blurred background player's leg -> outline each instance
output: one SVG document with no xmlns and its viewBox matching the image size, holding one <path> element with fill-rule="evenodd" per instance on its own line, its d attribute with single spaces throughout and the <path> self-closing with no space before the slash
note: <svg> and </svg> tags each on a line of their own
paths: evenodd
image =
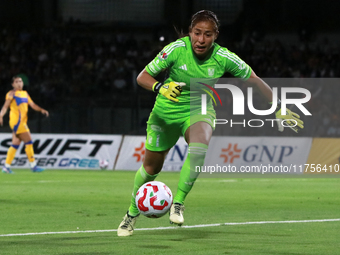
<svg viewBox="0 0 340 255">
<path fill-rule="evenodd" d="M 19 143 L 18 145 L 14 144 L 12 144 L 9 149 L 8 148 L 7 155 L 5 165 L 2 170 L 3 173 L 13 173 L 13 172 L 10 168 L 12 162 L 15 156 L 16 152 L 19 147 Z"/>
<path fill-rule="evenodd" d="M 14 173 L 10 168 L 13 160 L 15 156 L 16 152 L 19 147 L 21 140 L 17 137 L 15 133 L 13 131 L 12 136 L 12 144 L 9 149 L 8 148 L 7 155 L 5 165 L 2 170 L 3 173 Z"/>
<path fill-rule="evenodd" d="M 24 132 L 16 135 L 25 143 L 25 151 L 28 158 L 29 164 L 30 164 L 30 168 L 32 172 L 42 172 L 44 169 L 37 166 L 34 156 L 33 143 L 31 137 L 30 132 Z"/>
</svg>

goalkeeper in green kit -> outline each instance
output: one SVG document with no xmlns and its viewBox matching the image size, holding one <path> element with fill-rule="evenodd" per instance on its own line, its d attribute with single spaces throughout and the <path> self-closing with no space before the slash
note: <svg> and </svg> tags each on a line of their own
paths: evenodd
<svg viewBox="0 0 340 255">
<path fill-rule="evenodd" d="M 192 188 L 199 174 L 189 165 L 203 166 L 208 146 L 214 127 L 215 112 L 211 102 L 207 104 L 206 114 L 201 116 L 201 108 L 196 111 L 189 107 L 192 100 L 201 100 L 201 96 L 193 97 L 190 93 L 190 78 L 203 78 L 217 79 L 227 72 L 234 76 L 245 80 L 252 78 L 249 83 L 259 91 L 270 104 L 273 100 L 271 88 L 265 82 L 259 78 L 249 66 L 235 54 L 215 43 L 219 33 L 219 20 L 212 11 L 202 10 L 192 16 L 189 28 L 189 35 L 167 45 L 141 72 L 137 78 L 138 84 L 148 90 L 158 93 L 154 107 L 147 123 L 147 133 L 145 159 L 135 176 L 131 204 L 117 231 L 118 236 L 129 236 L 133 234 L 134 226 L 139 215 L 139 212 L 135 204 L 135 196 L 138 189 L 145 183 L 154 180 L 162 169 L 165 158 L 168 152 L 176 143 L 180 136 L 183 136 L 188 144 L 188 155 L 182 167 L 176 194 L 170 212 L 170 222 L 179 225 L 184 223 L 183 211 L 185 198 Z M 296 132 L 303 127 L 303 123 L 296 114 L 287 109 L 287 115 L 281 115 L 280 107 L 275 115 L 277 119 L 290 119 L 295 120 L 291 128 Z M 170 76 L 162 83 L 153 78 L 166 69 Z M 292 123 L 288 120 L 286 123 Z"/>
</svg>

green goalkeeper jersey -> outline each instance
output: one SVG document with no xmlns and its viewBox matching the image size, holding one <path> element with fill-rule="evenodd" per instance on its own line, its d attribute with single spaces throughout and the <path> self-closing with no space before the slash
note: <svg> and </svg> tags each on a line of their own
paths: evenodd
<svg viewBox="0 0 340 255">
<path fill-rule="evenodd" d="M 235 54 L 215 43 L 213 45 L 210 54 L 203 60 L 198 59 L 193 52 L 189 36 L 179 39 L 164 47 L 162 51 L 157 55 L 155 59 L 148 64 L 145 69 L 153 77 L 157 76 L 161 71 L 168 70 L 168 77 L 164 83 L 168 83 L 172 81 L 177 82 L 182 82 L 186 83 L 181 94 L 178 98 L 179 102 L 173 102 L 166 98 L 160 94 L 157 96 L 153 111 L 161 117 L 173 119 L 182 118 L 190 115 L 193 111 L 192 105 L 200 105 L 201 95 L 193 93 L 193 88 L 190 92 L 190 81 L 201 79 L 211 86 L 226 72 L 230 73 L 234 76 L 243 79 L 248 79 L 251 74 L 251 68 Z M 207 103 L 207 111 L 214 112 L 211 99 Z M 197 100 L 197 103 L 192 104 Z"/>
</svg>

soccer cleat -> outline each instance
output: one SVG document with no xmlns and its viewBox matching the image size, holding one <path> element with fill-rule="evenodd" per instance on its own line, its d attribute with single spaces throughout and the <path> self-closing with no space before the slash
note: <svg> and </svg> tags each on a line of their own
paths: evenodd
<svg viewBox="0 0 340 255">
<path fill-rule="evenodd" d="M 183 212 L 185 208 L 184 205 L 177 203 L 173 203 L 170 209 L 170 217 L 169 217 L 171 225 L 172 224 L 176 224 L 180 226 L 184 223 L 184 221 Z"/>
<path fill-rule="evenodd" d="M 14 172 L 8 167 L 4 166 L 2 170 L 2 173 L 13 174 Z"/>
<path fill-rule="evenodd" d="M 35 172 L 40 172 L 44 171 L 44 169 L 37 166 L 34 167 L 30 169 L 32 170 L 30 171 Z"/>
<path fill-rule="evenodd" d="M 120 224 L 117 231 L 117 235 L 120 236 L 131 236 L 133 233 L 135 224 L 137 219 L 139 215 L 135 216 L 136 217 L 131 216 L 127 213 L 124 217 L 122 222 Z"/>
</svg>

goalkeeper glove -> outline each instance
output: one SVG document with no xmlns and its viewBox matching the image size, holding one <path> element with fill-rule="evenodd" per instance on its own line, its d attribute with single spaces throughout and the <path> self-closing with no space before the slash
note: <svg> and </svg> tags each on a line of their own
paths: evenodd
<svg viewBox="0 0 340 255">
<path fill-rule="evenodd" d="M 174 102 L 178 102 L 179 100 L 176 98 L 181 95 L 182 89 L 182 87 L 186 85 L 185 83 L 181 82 L 172 82 L 164 84 L 160 82 L 156 82 L 153 86 L 152 88 L 154 92 L 162 94 L 165 97 Z"/>
<path fill-rule="evenodd" d="M 304 128 L 303 124 L 305 123 L 301 120 L 299 115 L 286 108 L 286 115 L 282 115 L 281 110 L 282 110 L 281 107 L 280 100 L 277 107 L 277 110 L 275 114 L 278 126 L 278 129 L 281 133 L 284 129 L 284 127 L 288 127 L 287 126 L 297 133 Z M 284 122 L 288 125 L 284 126 L 282 125 L 282 121 L 286 121 Z"/>
</svg>

